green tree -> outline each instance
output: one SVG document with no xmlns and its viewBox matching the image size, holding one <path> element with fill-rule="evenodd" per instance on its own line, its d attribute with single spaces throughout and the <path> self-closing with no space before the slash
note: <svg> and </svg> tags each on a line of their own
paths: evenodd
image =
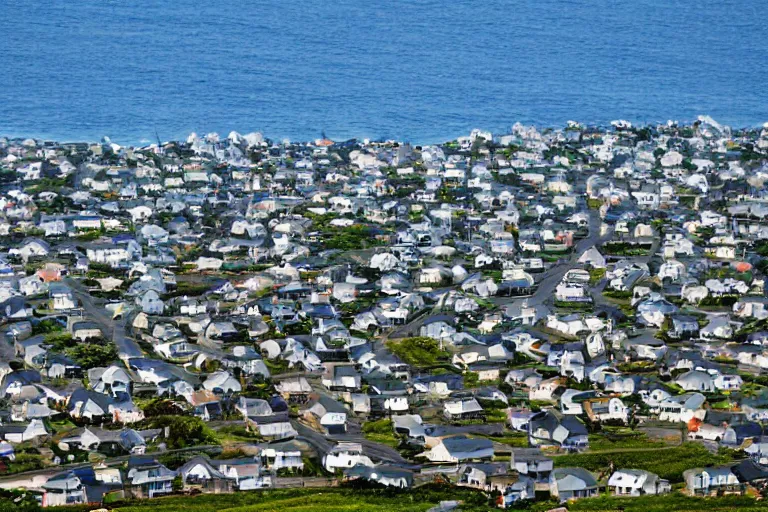
<svg viewBox="0 0 768 512">
<path fill-rule="evenodd" d="M 107 366 L 116 360 L 118 356 L 117 351 L 113 344 L 105 345 L 101 345 L 94 343 L 82 343 L 74 346 L 66 350 L 66 354 L 85 370 L 97 367 Z"/>
</svg>

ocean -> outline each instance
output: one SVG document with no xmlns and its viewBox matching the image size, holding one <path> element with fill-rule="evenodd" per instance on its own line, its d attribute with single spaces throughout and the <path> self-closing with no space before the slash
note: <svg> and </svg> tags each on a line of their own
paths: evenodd
<svg viewBox="0 0 768 512">
<path fill-rule="evenodd" d="M 507 133 L 514 122 L 561 127 L 568 119 L 597 125 L 624 118 L 634 123 L 694 120 L 701 113 L 732 126 L 756 126 L 768 121 L 768 8 L 767 0 L 588 0 L 572 1 L 536 0 L 467 2 L 423 0 L 366 2 L 355 0 L 316 1 L 230 0 L 225 2 L 134 0 L 53 0 L 39 1 L 3 0 L 0 11 L 0 135 L 72 140 L 97 140 L 106 135 L 119 144 L 135 144 L 183 138 L 191 133 L 260 131 L 274 139 L 307 140 L 325 134 L 332 138 L 394 138 L 420 144 L 448 140 L 477 128 Z"/>
</svg>

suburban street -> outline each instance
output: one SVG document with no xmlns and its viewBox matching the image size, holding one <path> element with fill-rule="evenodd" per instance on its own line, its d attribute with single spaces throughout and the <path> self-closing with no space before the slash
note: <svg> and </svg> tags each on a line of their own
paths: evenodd
<svg viewBox="0 0 768 512">
<path fill-rule="evenodd" d="M 92 296 L 85 290 L 80 282 L 68 277 L 65 281 L 73 291 L 83 308 L 94 321 L 100 324 L 105 336 L 111 336 L 118 350 L 119 357 L 124 360 L 141 357 L 143 354 L 137 342 L 126 335 L 125 320 L 122 318 L 118 320 L 113 319 L 110 313 L 101 305 L 97 304 Z"/>
</svg>

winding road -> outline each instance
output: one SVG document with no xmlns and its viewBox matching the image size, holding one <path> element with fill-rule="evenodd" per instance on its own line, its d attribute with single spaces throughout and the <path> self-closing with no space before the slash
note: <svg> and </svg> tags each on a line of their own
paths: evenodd
<svg viewBox="0 0 768 512">
<path fill-rule="evenodd" d="M 137 342 L 126 335 L 125 323 L 125 319 L 116 320 L 112 318 L 111 314 L 88 293 L 80 282 L 70 278 L 66 278 L 65 281 L 78 299 L 89 318 L 101 325 L 103 331 L 105 335 L 110 335 L 117 348 L 120 359 L 126 361 L 131 358 L 137 358 L 144 356 Z"/>
</svg>

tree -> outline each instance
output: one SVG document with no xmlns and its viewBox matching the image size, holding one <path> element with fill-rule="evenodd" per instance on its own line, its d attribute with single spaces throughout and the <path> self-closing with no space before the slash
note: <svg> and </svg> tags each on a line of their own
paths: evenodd
<svg viewBox="0 0 768 512">
<path fill-rule="evenodd" d="M 66 354 L 85 370 L 97 367 L 101 367 L 109 365 L 119 357 L 116 349 L 113 344 L 105 345 L 101 345 L 93 343 L 82 343 L 70 348 L 66 350 Z"/>
<path fill-rule="evenodd" d="M 147 421 L 149 428 L 159 428 L 163 429 L 168 428 L 167 443 L 168 448 L 175 449 L 201 445 L 218 445 L 219 443 L 215 434 L 202 419 L 196 417 L 184 416 L 158 416 Z"/>
</svg>

